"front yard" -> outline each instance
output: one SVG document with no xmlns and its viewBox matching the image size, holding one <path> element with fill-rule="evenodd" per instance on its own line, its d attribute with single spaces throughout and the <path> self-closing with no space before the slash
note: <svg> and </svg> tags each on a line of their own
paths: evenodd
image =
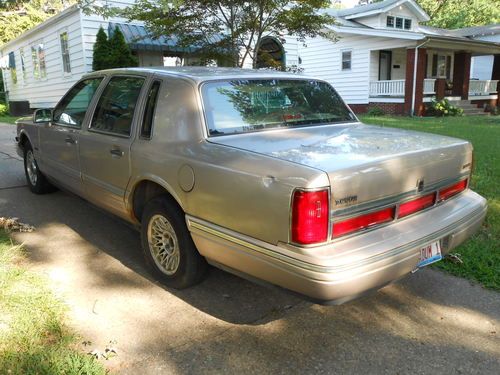
<svg viewBox="0 0 500 375">
<path fill-rule="evenodd" d="M 500 290 L 500 116 L 483 117 L 481 116 L 437 118 L 379 117 L 365 116 L 360 119 L 366 123 L 434 133 L 466 139 L 472 142 L 475 152 L 475 166 L 472 181 L 472 189 L 488 199 L 489 208 L 486 220 L 480 232 L 453 252 L 460 254 L 463 264 L 453 262 L 449 260 L 437 263 L 436 267 L 443 269 L 453 274 L 480 282 L 483 286 L 493 289 Z"/>
</svg>

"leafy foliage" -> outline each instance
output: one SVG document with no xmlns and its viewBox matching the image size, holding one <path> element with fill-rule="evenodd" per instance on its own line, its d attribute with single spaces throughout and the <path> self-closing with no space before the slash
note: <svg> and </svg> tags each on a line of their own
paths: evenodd
<svg viewBox="0 0 500 375">
<path fill-rule="evenodd" d="M 52 16 L 63 9 L 68 6 L 68 2 L 63 3 L 59 0 L 30 0 L 26 1 L 18 0 L 0 0 L 0 45 L 4 44 Z M 75 2 L 75 0 L 70 0 L 69 3 Z"/>
<path fill-rule="evenodd" d="M 110 55 L 109 46 L 109 42 L 106 34 L 103 28 L 100 27 L 96 36 L 96 41 L 93 47 L 93 54 L 92 69 L 95 71 L 101 70 L 108 69 L 109 65 Z"/>
<path fill-rule="evenodd" d="M 120 16 L 132 20 L 142 20 L 154 37 L 175 37 L 177 46 L 189 51 L 195 50 L 204 58 L 225 59 L 227 65 L 242 66 L 245 59 L 250 58 L 255 62 L 261 39 L 268 35 L 279 35 L 286 30 L 288 35 L 293 35 L 303 42 L 306 37 L 321 36 L 331 39 L 335 39 L 334 32 L 325 31 L 324 26 L 335 22 L 331 16 L 317 13 L 318 9 L 328 7 L 330 1 L 324 0 L 264 0 L 252 2 L 244 0 L 161 0 L 139 0 L 128 8 L 123 9 L 93 6 L 91 0 L 81 0 L 87 12 L 97 12 L 106 16 Z"/>
<path fill-rule="evenodd" d="M 430 107 L 428 108 L 427 113 L 428 115 L 440 117 L 443 116 L 463 116 L 463 110 L 450 104 L 447 99 L 443 99 L 439 101 L 433 100 Z"/>
<path fill-rule="evenodd" d="M 419 4 L 429 15 L 431 19 L 427 25 L 450 29 L 491 24 L 500 23 L 500 6 L 498 1 L 484 0 L 416 0 Z"/>
<path fill-rule="evenodd" d="M 96 37 L 96 42 L 93 49 L 93 64 L 92 66 L 94 71 L 115 68 L 121 68 L 137 66 L 138 63 L 136 58 L 132 54 L 130 49 L 126 42 L 122 33 L 117 27 L 113 32 L 112 36 L 108 39 L 107 35 L 101 26 Z"/>
</svg>

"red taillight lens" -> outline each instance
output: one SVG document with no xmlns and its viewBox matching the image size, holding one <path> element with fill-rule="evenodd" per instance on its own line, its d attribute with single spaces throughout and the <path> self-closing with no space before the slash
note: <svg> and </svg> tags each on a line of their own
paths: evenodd
<svg viewBox="0 0 500 375">
<path fill-rule="evenodd" d="M 401 218 L 429 207 L 434 206 L 436 194 L 433 193 L 428 195 L 400 204 L 398 217 Z"/>
<path fill-rule="evenodd" d="M 439 201 L 443 201 L 465 190 L 467 186 L 467 179 L 463 180 L 446 188 L 440 190 L 439 193 Z"/>
<path fill-rule="evenodd" d="M 325 242 L 328 236 L 329 204 L 328 189 L 317 191 L 304 191 L 298 190 L 294 192 L 292 203 L 292 224 L 291 233 L 293 242 L 301 244 L 309 244 Z"/>
<path fill-rule="evenodd" d="M 395 211 L 394 207 L 390 207 L 382 210 L 359 216 L 344 221 L 338 222 L 333 224 L 333 237 L 337 237 L 341 236 L 363 229 L 379 224 L 393 220 Z"/>
</svg>

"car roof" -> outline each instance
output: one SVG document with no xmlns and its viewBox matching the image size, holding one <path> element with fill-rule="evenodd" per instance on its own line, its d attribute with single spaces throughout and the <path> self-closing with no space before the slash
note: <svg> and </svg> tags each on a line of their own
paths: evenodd
<svg viewBox="0 0 500 375">
<path fill-rule="evenodd" d="M 143 67 L 139 68 L 111 69 L 100 72 L 122 74 L 127 73 L 147 73 L 159 75 L 183 77 L 197 82 L 201 82 L 213 80 L 228 79 L 276 78 L 283 79 L 317 79 L 317 78 L 289 72 L 283 72 L 267 69 L 246 69 L 236 68 L 214 67 Z M 94 72 L 90 74 L 93 75 L 99 72 Z"/>
</svg>

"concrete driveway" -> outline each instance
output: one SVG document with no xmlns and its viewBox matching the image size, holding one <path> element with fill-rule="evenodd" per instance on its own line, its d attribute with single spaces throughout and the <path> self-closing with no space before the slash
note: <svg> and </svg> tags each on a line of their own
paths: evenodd
<svg viewBox="0 0 500 375">
<path fill-rule="evenodd" d="M 310 304 L 282 292 L 259 286 L 215 269 L 202 284 L 184 291 L 176 291 L 162 287 L 151 279 L 143 264 L 138 233 L 128 226 L 78 198 L 62 192 L 36 197 L 25 187 L 22 161 L 16 155 L 12 146 L 14 125 L 0 125 L 0 216 L 14 216 L 38 228 L 35 232 L 15 235 L 26 245 L 33 268 L 47 274 L 56 292 L 68 302 L 72 324 L 91 345 L 84 350 L 103 350 L 110 341 L 114 341 L 119 355 L 105 363 L 111 370 L 126 374 L 246 373 L 271 374 L 281 373 L 398 374 L 500 374 L 500 294 L 482 288 L 467 281 L 429 269 L 422 270 L 366 298 L 340 306 L 328 307 Z"/>
</svg>

